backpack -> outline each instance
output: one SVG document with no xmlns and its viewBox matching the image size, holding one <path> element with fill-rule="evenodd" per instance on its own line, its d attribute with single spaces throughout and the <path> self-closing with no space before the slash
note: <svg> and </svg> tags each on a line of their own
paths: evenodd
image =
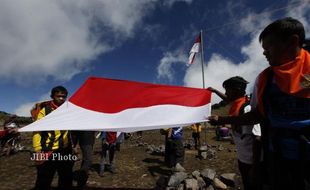
<svg viewBox="0 0 310 190">
<path fill-rule="evenodd" d="M 41 109 L 46 108 L 46 115 L 52 111 L 50 106 L 49 106 L 51 102 L 52 101 L 44 101 L 42 102 L 36 103 L 32 108 L 30 111 L 31 115 L 33 121 L 36 121 L 37 119 L 37 117 Z"/>
</svg>

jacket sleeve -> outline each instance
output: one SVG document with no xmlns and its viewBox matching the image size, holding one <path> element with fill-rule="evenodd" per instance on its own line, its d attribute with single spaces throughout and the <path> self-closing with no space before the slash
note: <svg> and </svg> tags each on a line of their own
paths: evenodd
<svg viewBox="0 0 310 190">
<path fill-rule="evenodd" d="M 1 130 L 0 133 L 0 138 L 2 138 L 6 135 L 7 131 L 5 130 Z"/>
<path fill-rule="evenodd" d="M 106 132 L 102 131 L 101 134 L 101 138 L 102 140 L 106 140 L 106 136 L 107 136 Z"/>
<path fill-rule="evenodd" d="M 40 131 L 38 132 L 34 132 L 33 135 L 33 147 L 35 152 L 40 152 L 42 150 L 41 141 L 41 133 Z M 42 119 L 45 115 L 45 108 L 43 108 L 43 110 L 42 108 L 38 114 L 37 119 L 38 120 Z"/>
</svg>

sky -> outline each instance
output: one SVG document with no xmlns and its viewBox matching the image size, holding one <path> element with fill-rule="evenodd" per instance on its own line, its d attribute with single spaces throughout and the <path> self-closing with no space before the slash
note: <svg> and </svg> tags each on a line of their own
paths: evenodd
<svg viewBox="0 0 310 190">
<path fill-rule="evenodd" d="M 204 66 L 205 85 L 215 87 L 223 92 L 222 83 L 225 79 L 238 75 L 246 79 L 249 83 L 247 92 L 250 93 L 256 77 L 268 64 L 262 53 L 261 45 L 258 40 L 258 36 L 265 26 L 275 20 L 289 16 L 298 19 L 304 24 L 306 31 L 306 37 L 310 38 L 310 0 L 201 0 L 60 0 L 56 1 L 52 0 L 1 0 L 0 13 L 0 110 L 21 116 L 30 116 L 29 111 L 35 102 L 49 99 L 50 91 L 54 86 L 63 85 L 69 90 L 69 97 L 79 88 L 88 77 L 93 76 L 161 84 L 202 88 L 202 74 L 200 54 L 193 65 L 187 66 L 189 52 L 199 32 L 203 30 Z M 220 102 L 219 98 L 214 95 L 212 99 L 212 103 Z"/>
</svg>

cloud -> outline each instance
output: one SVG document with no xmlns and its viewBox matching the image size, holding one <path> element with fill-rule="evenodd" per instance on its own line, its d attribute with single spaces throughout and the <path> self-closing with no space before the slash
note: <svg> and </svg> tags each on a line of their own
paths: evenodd
<svg viewBox="0 0 310 190">
<path fill-rule="evenodd" d="M 169 81 L 169 82 L 173 82 L 174 80 L 174 75 L 175 75 L 173 67 L 174 64 L 181 64 L 185 65 L 185 63 L 184 63 L 187 59 L 187 57 L 183 54 L 179 52 L 178 53 L 166 52 L 163 58 L 161 58 L 159 66 L 157 68 L 157 79 L 165 79 Z"/>
<path fill-rule="evenodd" d="M 287 16 L 295 18 L 302 22 L 305 28 L 306 33 L 306 37 L 309 38 L 310 38 L 310 5 L 308 0 L 307 0 L 298 6 L 294 8 L 288 8 L 287 11 Z"/>
<path fill-rule="evenodd" d="M 18 115 L 19 116 L 29 117 L 31 116 L 30 112 L 31 108 L 36 104 L 34 103 L 45 101 L 50 99 L 50 92 L 47 93 L 43 95 L 39 98 L 39 101 L 35 102 L 28 102 L 21 105 L 17 108 L 15 109 L 14 114 Z"/>
<path fill-rule="evenodd" d="M 189 4 L 192 3 L 193 0 L 164 0 L 163 2 L 165 6 L 171 7 L 174 3 L 179 2 L 185 2 Z"/>
<path fill-rule="evenodd" d="M 263 50 L 258 40 L 258 35 L 265 26 L 274 20 L 271 13 L 267 11 L 266 13 L 259 13 L 261 14 L 253 13 L 249 14 L 239 21 L 239 27 L 234 27 L 237 35 L 249 35 L 250 39 L 247 44 L 243 44 L 240 50 L 240 54 L 245 58 L 244 61 L 237 63 L 218 53 L 213 53 L 210 58 L 211 59 L 205 61 L 204 69 L 205 79 L 205 87 L 211 86 L 220 90 L 225 91 L 222 87 L 222 82 L 231 77 L 238 75 L 243 77 L 250 82 L 247 89 L 247 93 L 251 93 L 256 77 L 262 70 L 268 66 L 268 64 L 263 54 Z M 187 69 L 184 78 L 184 86 L 202 88 L 202 75 L 201 66 L 198 60 L 198 62 Z M 310 5 L 305 3 L 297 7 L 288 9 L 286 16 L 290 16 L 299 19 L 304 25 L 307 32 L 308 39 L 309 37 Z M 166 54 L 162 60 L 161 58 L 160 66 L 163 70 L 159 76 L 163 77 L 166 76 L 169 80 L 173 80 L 174 75 L 174 71 L 172 67 L 174 59 L 180 61 L 177 56 L 173 57 L 173 54 Z M 212 98 L 212 103 L 216 103 L 220 101 L 219 96 L 214 95 Z M 184 64 L 187 63 L 185 59 Z M 180 54 L 178 57 L 182 57 Z M 170 61 L 163 61 L 168 60 Z"/>
<path fill-rule="evenodd" d="M 129 1 L 113 0 L 102 0 L 86 1 L 78 0 L 56 1 L 47 1 L 31 0 L 18 2 L 7 0 L 1 1 L 0 12 L 0 56 L 1 60 L 0 65 L 0 79 L 25 85 L 35 83 L 44 83 L 48 77 L 57 80 L 66 81 L 71 79 L 75 75 L 87 69 L 89 61 L 94 59 L 100 54 L 110 51 L 114 48 L 133 35 L 135 30 L 141 23 L 145 15 L 149 13 L 155 1 L 147 1 L 133 0 Z"/>
<path fill-rule="evenodd" d="M 241 50 L 242 54 L 247 58 L 244 62 L 237 64 L 219 54 L 212 54 L 211 58 L 207 62 L 204 67 L 205 82 L 205 86 L 208 87 L 210 86 L 219 90 L 223 92 L 224 90 L 222 87 L 222 82 L 227 79 L 234 76 L 241 76 L 251 83 L 250 84 L 247 89 L 249 94 L 254 84 L 255 79 L 259 72 L 263 70 L 268 65 L 262 53 L 262 49 L 257 39 L 257 35 L 256 34 L 251 43 L 245 46 Z M 202 73 L 200 64 L 195 64 L 188 69 L 185 75 L 184 80 L 184 84 L 185 86 L 201 88 L 202 86 Z M 212 96 L 212 103 L 216 103 L 221 100 L 216 96 Z"/>
</svg>

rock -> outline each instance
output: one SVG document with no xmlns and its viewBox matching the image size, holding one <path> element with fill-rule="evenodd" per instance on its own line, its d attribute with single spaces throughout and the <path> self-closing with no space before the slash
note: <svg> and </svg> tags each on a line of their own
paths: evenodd
<svg viewBox="0 0 310 190">
<path fill-rule="evenodd" d="M 224 150 L 224 147 L 220 144 L 218 147 L 218 151 L 220 151 Z"/>
<path fill-rule="evenodd" d="M 205 188 L 207 185 L 203 179 L 202 177 L 198 177 L 197 180 L 199 189 L 205 189 Z"/>
<path fill-rule="evenodd" d="M 208 150 L 208 146 L 200 146 L 198 150 L 199 151 L 204 151 Z"/>
<path fill-rule="evenodd" d="M 218 189 L 227 189 L 227 185 L 225 185 L 222 181 L 217 178 L 214 178 L 213 182 L 214 186 Z"/>
<path fill-rule="evenodd" d="M 174 169 L 175 172 L 185 172 L 186 170 L 185 169 L 181 164 L 177 163 Z"/>
<path fill-rule="evenodd" d="M 203 159 L 207 159 L 207 152 L 201 152 L 199 156 L 199 157 Z"/>
<path fill-rule="evenodd" d="M 151 153 L 155 150 L 155 146 L 153 145 L 148 145 L 146 151 L 150 153 Z"/>
<path fill-rule="evenodd" d="M 197 180 L 195 179 L 185 179 L 185 189 L 188 190 L 198 190 L 199 189 Z"/>
<path fill-rule="evenodd" d="M 212 149 L 208 149 L 210 150 L 207 150 L 207 158 L 210 160 L 216 158 L 216 151 Z"/>
<path fill-rule="evenodd" d="M 208 146 L 204 145 L 206 146 L 200 146 L 198 150 L 198 157 L 205 159 L 207 158 L 207 154 L 206 153 L 208 149 Z"/>
<path fill-rule="evenodd" d="M 186 180 L 187 174 L 184 172 L 178 172 L 176 173 L 175 173 L 171 176 L 170 177 L 168 184 L 169 187 L 178 187 L 185 178 Z"/>
<path fill-rule="evenodd" d="M 236 186 L 237 176 L 237 174 L 233 173 L 225 173 L 221 175 L 220 176 L 220 180 L 225 183 L 225 184 L 229 186 L 234 187 Z"/>
<path fill-rule="evenodd" d="M 200 178 L 200 172 L 197 170 L 196 170 L 192 172 L 192 175 L 196 180 L 199 176 Z"/>
<path fill-rule="evenodd" d="M 214 187 L 211 185 L 209 185 L 206 190 L 214 190 Z"/>
<path fill-rule="evenodd" d="M 182 183 L 178 186 L 177 190 L 184 190 L 185 188 L 184 189 L 184 184 Z"/>
<path fill-rule="evenodd" d="M 203 170 L 199 173 L 202 175 L 202 176 L 211 180 L 214 180 L 216 173 L 216 171 L 212 169 L 207 168 Z"/>
</svg>

